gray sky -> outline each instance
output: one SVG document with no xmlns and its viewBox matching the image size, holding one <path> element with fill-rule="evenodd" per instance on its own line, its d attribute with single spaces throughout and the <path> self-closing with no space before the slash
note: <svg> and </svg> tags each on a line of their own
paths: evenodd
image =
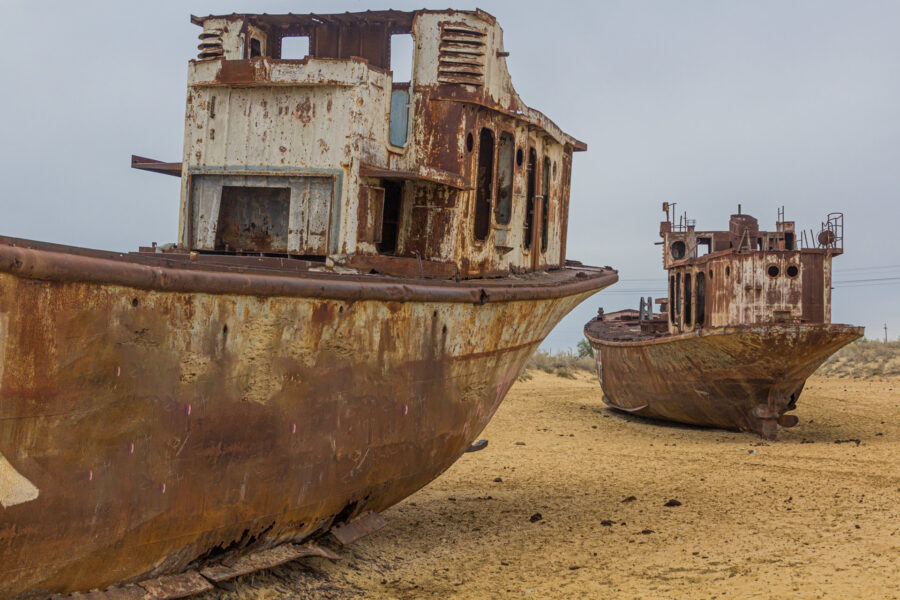
<svg viewBox="0 0 900 600">
<path fill-rule="evenodd" d="M 513 82 L 523 99 L 590 146 L 574 162 L 568 257 L 620 269 L 621 283 L 587 300 L 552 332 L 545 347 L 574 347 L 584 324 L 601 304 L 607 311 L 635 305 L 640 294 L 659 296 L 664 284 L 657 234 L 662 201 L 676 202 L 703 228 L 724 229 L 738 202 L 769 230 L 781 204 L 799 227 L 817 227 L 829 211 L 845 212 L 845 254 L 835 260 L 833 321 L 866 325 L 868 338 L 881 338 L 885 322 L 892 340 L 900 335 L 900 90 L 900 1 L 685 1 L 558 2 L 552 3 L 482 1 L 477 5 L 495 15 L 503 26 Z M 196 56 L 199 29 L 189 23 L 189 14 L 244 12 L 326 12 L 387 8 L 445 8 L 449 3 L 394 1 L 381 5 L 358 1 L 262 2 L 33 2 L 5 0 L 5 51 L 0 56 L 4 93 L 0 95 L 0 173 L 4 181 L 1 235 L 126 251 L 153 241 L 175 241 L 177 227 L 178 179 L 129 169 L 131 153 L 172 161 L 181 160 L 187 60 Z"/>
</svg>

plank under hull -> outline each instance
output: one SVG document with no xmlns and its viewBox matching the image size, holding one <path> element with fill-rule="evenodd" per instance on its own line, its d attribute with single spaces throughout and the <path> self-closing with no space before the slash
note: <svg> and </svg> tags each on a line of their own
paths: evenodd
<svg viewBox="0 0 900 600">
<path fill-rule="evenodd" d="M 783 413 L 794 408 L 806 380 L 831 354 L 862 335 L 864 328 L 845 325 L 756 326 L 706 329 L 697 332 L 632 342 L 612 342 L 590 336 L 590 323 L 585 329 L 594 350 L 598 373 L 604 392 L 604 401 L 612 407 L 642 416 L 690 424 L 753 432 L 769 438 L 775 438 L 778 423 L 788 426 L 796 424 L 796 419 Z"/>
<path fill-rule="evenodd" d="M 616 281 L 614 273 L 572 286 L 520 295 L 523 299 L 495 300 L 482 290 L 480 303 L 452 300 L 445 285 L 429 300 L 425 283 L 401 300 L 366 299 L 351 286 L 330 298 L 255 294 L 253 276 L 240 276 L 247 293 L 222 293 L 231 284 L 221 278 L 202 283 L 213 292 L 186 292 L 198 274 L 113 265 L 101 258 L 0 247 L 0 599 L 88 590 L 183 571 L 228 550 L 267 547 L 325 532 L 335 522 L 369 511 L 381 511 L 421 488 L 456 461 L 487 424 L 531 353 L 563 316 L 594 292 Z M 93 281 L 109 270 L 119 282 Z"/>
</svg>

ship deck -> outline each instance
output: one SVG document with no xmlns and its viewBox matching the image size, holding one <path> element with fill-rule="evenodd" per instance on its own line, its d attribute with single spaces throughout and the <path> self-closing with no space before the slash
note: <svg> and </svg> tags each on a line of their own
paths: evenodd
<svg viewBox="0 0 900 600">
<path fill-rule="evenodd" d="M 591 320 L 585 327 L 585 332 L 589 337 L 606 342 L 638 342 L 654 340 L 668 335 L 665 329 L 665 318 L 661 315 L 654 315 L 654 319 L 648 322 L 657 326 L 657 330 L 650 332 L 642 329 L 641 322 L 637 316 L 611 314 L 604 315 L 602 320 L 598 317 Z"/>
<path fill-rule="evenodd" d="M 591 267 L 569 260 L 565 268 L 474 279 L 432 279 L 427 266 L 416 260 L 403 257 L 373 257 L 379 261 L 367 262 L 365 269 L 333 265 L 320 261 L 289 257 L 161 251 L 144 247 L 140 252 L 113 252 L 0 236 L 0 271 L 34 279 L 91 281 L 157 290 L 266 295 L 299 296 L 353 300 L 412 301 L 434 301 L 486 303 L 559 297 L 606 287 L 618 280 L 617 270 L 605 267 Z M 409 273 L 408 277 L 390 273 Z"/>
</svg>

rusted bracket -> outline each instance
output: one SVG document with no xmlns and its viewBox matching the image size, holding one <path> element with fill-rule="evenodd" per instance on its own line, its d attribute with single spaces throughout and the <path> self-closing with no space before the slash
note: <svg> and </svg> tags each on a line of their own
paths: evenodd
<svg viewBox="0 0 900 600">
<path fill-rule="evenodd" d="M 361 538 L 382 528 L 388 523 L 377 512 L 370 512 L 348 523 L 340 524 L 331 528 L 331 534 L 343 545 L 349 545 Z"/>
<path fill-rule="evenodd" d="M 175 575 L 168 575 L 134 584 L 89 592 L 67 595 L 55 595 L 50 600 L 174 600 L 213 590 L 213 584 L 261 570 L 271 568 L 296 559 L 315 556 L 327 558 L 336 561 L 342 558 L 332 551 L 312 543 L 298 544 L 289 543 L 238 557 L 228 565 L 220 563 L 203 568 L 199 572 L 194 570 Z"/>
<path fill-rule="evenodd" d="M 131 160 L 131 167 L 137 169 L 160 173 L 180 177 L 182 173 L 182 162 L 165 162 L 143 157 L 132 155 Z"/>
<path fill-rule="evenodd" d="M 315 556 L 327 558 L 331 560 L 340 560 L 340 556 L 329 550 L 311 543 L 305 544 L 286 544 L 239 557 L 230 565 L 221 564 L 213 565 L 200 570 L 200 575 L 213 582 L 220 582 L 261 570 L 271 568 L 300 558 Z"/>
<path fill-rule="evenodd" d="M 51 600 L 174 600 L 201 593 L 214 589 L 212 584 L 196 571 L 189 571 L 176 575 L 169 575 L 141 582 L 136 584 L 79 594 L 53 596 Z"/>
</svg>

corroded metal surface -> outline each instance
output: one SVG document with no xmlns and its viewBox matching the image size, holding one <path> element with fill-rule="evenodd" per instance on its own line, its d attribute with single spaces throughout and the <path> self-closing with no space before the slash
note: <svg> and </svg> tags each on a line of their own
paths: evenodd
<svg viewBox="0 0 900 600">
<path fill-rule="evenodd" d="M 605 337 L 601 321 L 593 320 L 585 328 L 585 333 L 592 345 L 606 403 L 614 407 L 643 416 L 694 424 L 755 432 L 766 437 L 774 437 L 776 424 L 785 412 L 793 409 L 806 380 L 833 352 L 862 335 L 863 328 L 844 325 L 751 326 L 732 328 L 715 328 L 650 340 L 613 342 Z"/>
<path fill-rule="evenodd" d="M 674 207 L 664 203 L 667 219 L 659 225 L 663 244 L 663 264 L 667 272 L 668 297 L 661 301 L 662 314 L 652 313 L 652 299 L 641 299 L 641 310 L 601 314 L 585 326 L 585 334 L 593 346 L 605 401 L 616 408 L 655 418 L 755 432 L 767 438 L 775 438 L 778 424 L 787 428 L 797 424 L 797 417 L 783 414 L 794 407 L 807 377 L 831 354 L 863 334 L 863 328 L 830 323 L 832 257 L 843 253 L 843 215 L 830 213 L 819 236 L 798 236 L 793 222 L 784 220 L 781 209 L 774 232 L 761 231 L 756 219 L 740 211 L 731 217 L 728 231 L 697 231 L 693 221 L 683 217 L 676 224 L 671 217 Z M 814 247 L 807 247 L 808 240 L 817 240 Z"/>
<path fill-rule="evenodd" d="M 572 153 L 587 146 L 564 132 L 546 116 L 526 105 L 514 90 L 507 68 L 502 29 L 493 17 L 482 11 L 425 10 L 408 13 L 381 11 L 335 15 L 224 15 L 192 19 L 203 28 L 199 58 L 189 64 L 179 245 L 190 249 L 213 250 L 222 218 L 220 189 L 242 179 L 248 187 L 267 185 L 291 188 L 290 229 L 317 226 L 315 241 L 296 236 L 276 252 L 299 256 L 376 257 L 383 261 L 414 258 L 441 263 L 462 278 L 492 276 L 557 267 L 564 265 Z M 393 200 L 399 208 L 387 244 L 378 233 L 377 215 L 370 209 L 373 188 L 385 190 L 387 181 L 400 182 Z M 396 82 L 390 69 L 389 39 L 392 34 L 410 34 L 415 41 L 411 82 Z M 282 57 L 282 38 L 302 35 L 309 39 L 309 56 L 294 59 Z M 308 201 L 291 181 L 316 178 L 323 193 Z M 161 167 L 141 158 L 136 167 L 157 170 Z M 479 190 L 478 173 L 490 176 Z M 401 124 L 408 129 L 406 138 L 397 132 Z M 394 103 L 399 94 L 409 102 Z M 269 244 L 258 251 L 273 252 Z"/>
<path fill-rule="evenodd" d="M 89 256 L 1 246 L 10 253 L 0 269 L 0 313 L 3 355 L 0 394 L 0 453 L 13 488 L 0 515 L 0 596 L 39 595 L 96 588 L 178 572 L 230 550 L 259 548 L 304 539 L 365 511 L 380 511 L 418 489 L 454 462 L 474 441 L 517 376 L 525 360 L 559 319 L 587 296 L 615 280 L 615 273 L 589 279 L 588 289 L 551 286 L 523 283 L 523 299 L 480 302 L 486 286 L 444 284 L 395 280 L 399 300 L 365 299 L 366 287 L 343 299 L 328 299 L 329 279 L 323 274 L 259 278 L 316 282 L 326 291 L 312 297 L 252 293 L 256 275 L 225 272 L 192 272 L 197 284 L 211 277 L 217 287 L 203 292 L 182 292 L 181 271 Z M 147 269 L 156 273 L 138 286 L 104 282 L 106 269 Z M 243 285 L 246 292 L 222 292 Z"/>
<path fill-rule="evenodd" d="M 209 586 L 202 573 L 222 579 L 296 555 L 294 544 L 323 535 L 334 526 L 347 541 L 380 525 L 377 513 L 428 483 L 470 447 L 541 340 L 579 301 L 617 280 L 615 271 L 566 264 L 565 245 L 572 153 L 587 148 L 520 100 L 509 80 L 499 24 L 484 11 L 371 11 L 333 15 L 229 15 L 191 19 L 201 27 L 198 60 L 189 63 L 182 162 L 165 163 L 133 156 L 136 168 L 182 177 L 178 242 L 122 254 L 0 237 L 0 597 L 36 597 L 129 583 L 108 598 L 175 598 Z M 393 82 L 390 57 L 393 34 L 409 34 L 415 39 L 412 82 Z M 282 56 L 282 40 L 293 35 L 309 37 L 309 55 L 298 60 Z"/>
</svg>

